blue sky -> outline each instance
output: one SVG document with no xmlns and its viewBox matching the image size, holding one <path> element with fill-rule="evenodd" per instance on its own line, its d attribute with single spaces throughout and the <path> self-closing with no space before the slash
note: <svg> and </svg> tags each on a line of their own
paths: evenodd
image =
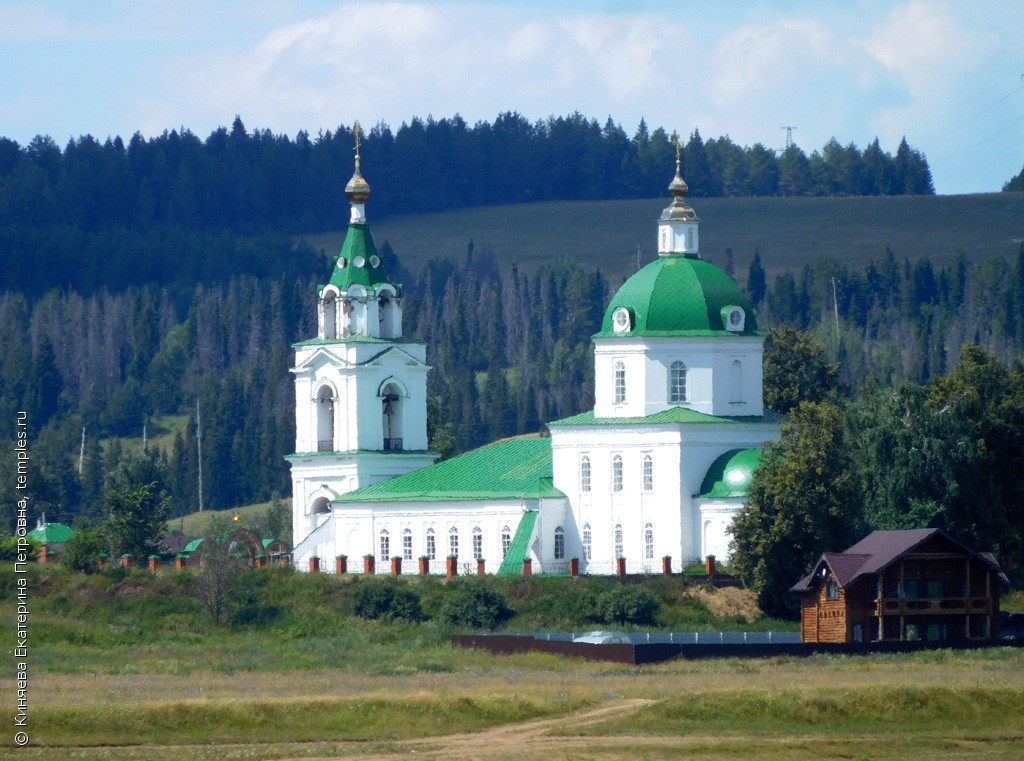
<svg viewBox="0 0 1024 761">
<path fill-rule="evenodd" d="M 808 152 L 821 148 L 830 137 L 863 147 L 875 137 L 892 153 L 903 135 L 927 156 L 940 194 L 995 191 L 1024 165 L 1024 3 L 1019 0 L 849 0 L 845 2 L 583 1 L 343 2 L 323 0 L 176 0 L 0 0 L 0 134 L 25 144 L 36 134 L 50 134 L 61 146 L 74 136 L 152 135 L 183 126 L 203 137 L 240 114 L 246 125 L 288 134 L 384 121 L 394 128 L 413 117 L 462 115 L 470 124 L 513 109 L 533 120 L 577 111 L 603 122 L 609 115 L 632 135 L 640 119 L 687 135 L 698 127 L 705 138 L 726 134 L 740 144 L 785 145 L 784 125 L 795 126 L 794 141 Z"/>
</svg>

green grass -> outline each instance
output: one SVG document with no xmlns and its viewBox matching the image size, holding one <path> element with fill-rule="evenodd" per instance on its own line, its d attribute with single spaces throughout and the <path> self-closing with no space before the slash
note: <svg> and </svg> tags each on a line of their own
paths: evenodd
<svg viewBox="0 0 1024 761">
<path fill-rule="evenodd" d="M 978 261 L 995 255 L 1014 256 L 1024 236 L 1024 193 L 993 193 L 955 196 L 688 199 L 701 219 L 701 255 L 724 267 L 726 248 L 733 249 L 735 271 L 742 281 L 755 250 L 759 250 L 769 277 L 783 270 L 796 271 L 824 254 L 860 269 L 869 259 L 881 259 L 890 245 L 898 259 L 928 257 L 935 262 L 946 262 L 962 250 L 969 259 Z M 636 269 L 638 245 L 643 263 L 655 257 L 655 221 L 669 199 L 664 198 L 642 200 L 541 203 L 467 209 L 438 213 L 374 219 L 371 200 L 370 218 L 377 243 L 390 242 L 403 265 L 415 272 L 432 257 L 464 259 L 467 243 L 472 239 L 477 252 L 490 249 L 501 263 L 517 260 L 526 271 L 565 256 L 600 269 L 613 285 Z M 332 255 L 340 249 L 344 230 L 304 236 L 304 240 Z"/>
<path fill-rule="evenodd" d="M 236 513 L 235 507 L 224 510 L 205 510 L 201 512 L 196 512 L 168 521 L 168 528 L 173 531 L 181 530 L 186 537 L 196 537 L 203 536 L 211 522 L 217 518 L 228 521 L 232 521 Z M 260 517 L 269 509 L 272 503 L 269 501 L 242 506 L 236 509 L 243 521 L 244 525 L 253 518 Z M 291 510 L 291 498 L 282 498 L 282 502 Z"/>
</svg>

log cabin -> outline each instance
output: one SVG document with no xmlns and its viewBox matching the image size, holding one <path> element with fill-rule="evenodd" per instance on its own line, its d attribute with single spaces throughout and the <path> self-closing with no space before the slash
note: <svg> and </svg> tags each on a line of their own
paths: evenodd
<svg viewBox="0 0 1024 761">
<path fill-rule="evenodd" d="M 994 639 L 999 637 L 999 595 L 1010 582 L 991 553 L 973 551 L 938 528 L 873 532 L 842 553 L 824 553 L 809 574 L 790 589 L 801 596 L 801 634 L 803 642 L 878 642 L 893 641 L 962 642 Z"/>
</svg>

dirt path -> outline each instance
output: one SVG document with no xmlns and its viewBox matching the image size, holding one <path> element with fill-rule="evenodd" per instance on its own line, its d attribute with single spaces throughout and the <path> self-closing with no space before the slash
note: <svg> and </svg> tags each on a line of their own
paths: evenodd
<svg viewBox="0 0 1024 761">
<path fill-rule="evenodd" d="M 393 749 L 386 753 L 366 753 L 362 744 L 349 754 L 327 758 L 320 761 L 340 761 L 344 759 L 359 759 L 363 761 L 390 761 L 414 755 L 421 759 L 536 758 L 539 753 L 549 754 L 553 749 L 567 750 L 595 744 L 615 744 L 618 739 L 634 741 L 638 738 L 583 738 L 571 736 L 553 736 L 549 734 L 552 730 L 574 729 L 632 713 L 657 701 L 643 699 L 620 700 L 595 708 L 562 716 L 500 726 L 477 733 L 459 734 L 390 742 L 386 744 Z M 379 740 L 366 745 L 380 745 Z"/>
</svg>

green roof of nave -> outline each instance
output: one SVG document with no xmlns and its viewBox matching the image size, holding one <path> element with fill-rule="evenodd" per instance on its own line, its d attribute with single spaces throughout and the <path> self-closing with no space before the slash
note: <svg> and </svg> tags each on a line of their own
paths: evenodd
<svg viewBox="0 0 1024 761">
<path fill-rule="evenodd" d="M 412 502 L 513 499 L 565 498 L 564 493 L 554 487 L 551 445 L 550 438 L 522 437 L 502 441 L 476 449 L 451 459 L 344 494 L 334 503 L 369 502 Z"/>
<path fill-rule="evenodd" d="M 369 225 L 364 222 L 351 222 L 349 226 L 340 253 L 336 258 L 329 282 L 344 293 L 355 283 L 370 289 L 377 285 L 387 282 L 386 274 L 373 240 Z"/>
<path fill-rule="evenodd" d="M 684 407 L 673 407 L 647 416 L 631 417 L 596 417 L 592 410 L 562 419 L 549 422 L 548 426 L 597 425 L 679 424 L 677 423 L 716 424 L 765 423 L 774 424 L 787 420 L 786 415 L 766 410 L 763 416 L 738 416 L 732 417 L 711 415 Z"/>
<path fill-rule="evenodd" d="M 681 254 L 667 254 L 646 265 L 629 278 L 616 293 L 606 310 L 600 331 L 595 337 L 629 338 L 639 336 L 727 336 L 735 334 L 725 330 L 722 309 L 733 305 L 742 307 L 746 313 L 745 328 L 739 335 L 757 335 L 758 329 L 752 306 L 735 281 L 723 270 L 708 262 Z M 622 306 L 631 311 L 633 324 L 630 332 L 616 333 L 613 329 L 612 312 Z"/>
</svg>

